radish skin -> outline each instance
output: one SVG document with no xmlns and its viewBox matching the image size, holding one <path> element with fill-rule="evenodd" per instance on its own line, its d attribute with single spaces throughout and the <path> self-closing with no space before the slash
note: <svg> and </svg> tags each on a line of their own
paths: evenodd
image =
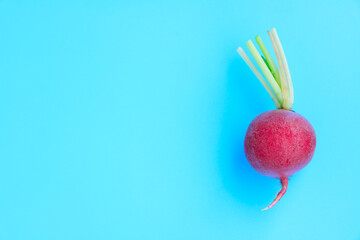
<svg viewBox="0 0 360 240">
<path fill-rule="evenodd" d="M 246 157 L 251 166 L 257 171 L 262 174 L 269 177 L 280 179 L 283 187 L 273 202 L 264 211 L 274 206 L 281 198 L 286 193 L 288 181 L 287 179 L 307 165 L 312 160 L 316 145 L 316 137 L 314 129 L 308 121 L 299 114 L 292 111 L 281 109 L 264 112 L 256 117 L 249 126 L 245 138 L 244 147 Z"/>
</svg>

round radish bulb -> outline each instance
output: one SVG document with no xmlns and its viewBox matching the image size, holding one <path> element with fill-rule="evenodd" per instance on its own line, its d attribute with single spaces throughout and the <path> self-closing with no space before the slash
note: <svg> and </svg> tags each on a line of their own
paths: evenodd
<svg viewBox="0 0 360 240">
<path fill-rule="evenodd" d="M 246 157 L 253 168 L 260 173 L 266 176 L 280 179 L 282 184 L 283 188 L 274 201 L 267 209 L 275 205 L 280 198 L 285 194 L 287 187 L 289 177 L 307 165 L 310 161 L 314 153 L 316 144 L 316 138 L 314 130 L 310 123 L 302 116 L 292 111 L 279 109 L 265 112 L 256 117 L 251 123 L 247 131 L 244 144 Z"/>
<path fill-rule="evenodd" d="M 255 37 L 258 43 L 264 56 L 260 55 L 253 43 L 249 40 L 247 45 L 254 58 L 267 81 L 264 78 L 240 46 L 238 52 L 263 85 L 265 89 L 269 94 L 278 109 L 265 112 L 256 117 L 251 123 L 246 133 L 244 146 L 247 159 L 253 168 L 260 173 L 266 176 L 279 179 L 282 185 L 282 189 L 271 204 L 262 210 L 266 210 L 274 206 L 281 198 L 287 190 L 289 177 L 307 165 L 311 160 L 315 151 L 316 141 L 316 136 L 313 127 L 305 118 L 291 110 L 293 104 L 294 94 L 293 87 L 288 67 L 283 49 L 275 29 L 268 31 L 276 56 L 279 67 L 278 68 L 265 46 L 260 37 Z"/>
</svg>

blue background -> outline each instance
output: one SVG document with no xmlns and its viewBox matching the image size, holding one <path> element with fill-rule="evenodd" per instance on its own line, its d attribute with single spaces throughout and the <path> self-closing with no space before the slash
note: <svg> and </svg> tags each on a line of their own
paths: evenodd
<svg viewBox="0 0 360 240">
<path fill-rule="evenodd" d="M 293 239 L 360 239 L 360 149 L 359 145 L 360 5 L 359 1 L 243 1 L 237 0 L 211 1 L 20 1 L 0 0 L 0 240 L 23 239 L 49 240 L 66 239 L 225 239 Z M 291 178 L 288 192 L 276 207 L 266 212 L 259 211 L 271 202 L 280 188 L 278 180 L 265 177 L 254 171 L 246 161 L 242 145 L 247 126 L 256 115 L 275 108 L 271 99 L 237 53 L 236 48 L 259 34 L 270 48 L 266 30 L 276 27 L 286 53 L 295 89 L 294 110 L 307 118 L 316 130 L 318 143 L 313 162 Z"/>
</svg>

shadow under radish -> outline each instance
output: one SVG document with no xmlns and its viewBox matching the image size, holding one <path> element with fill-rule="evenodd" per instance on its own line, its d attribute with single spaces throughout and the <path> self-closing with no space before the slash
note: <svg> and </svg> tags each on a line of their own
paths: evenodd
<svg viewBox="0 0 360 240">
<path fill-rule="evenodd" d="M 245 156 L 244 149 L 244 140 L 247 129 L 250 123 L 256 116 L 265 111 L 274 109 L 273 103 L 267 98 L 267 94 L 258 80 L 247 67 L 240 57 L 236 58 L 229 63 L 227 78 L 224 109 L 221 124 L 221 130 L 219 142 L 218 161 L 218 165 L 223 187 L 230 195 L 242 204 L 255 210 L 259 210 L 271 202 L 278 186 L 277 180 L 266 177 L 255 171 L 248 162 Z"/>
</svg>

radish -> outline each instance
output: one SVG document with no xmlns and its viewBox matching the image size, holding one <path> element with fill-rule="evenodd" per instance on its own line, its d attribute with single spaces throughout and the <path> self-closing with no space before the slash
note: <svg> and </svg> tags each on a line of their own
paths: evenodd
<svg viewBox="0 0 360 240">
<path fill-rule="evenodd" d="M 245 154 L 250 164 L 255 170 L 264 175 L 274 178 L 280 179 L 282 189 L 270 205 L 262 210 L 271 209 L 284 195 L 288 187 L 288 178 L 304 167 L 311 161 L 315 150 L 316 142 L 316 136 L 313 127 L 305 118 L 291 110 L 294 98 L 294 92 L 289 70 L 283 49 L 276 31 L 277 30 L 273 29 L 268 32 L 276 57 L 279 68 L 276 65 L 260 37 L 256 36 L 256 40 L 264 56 L 260 55 L 253 43 L 250 39 L 246 44 L 264 76 L 266 80 L 252 62 L 240 46 L 237 51 L 259 80 L 274 102 L 277 109 L 265 112 L 256 117 L 251 123 L 246 133 L 244 146 L 245 150 Z"/>
</svg>

